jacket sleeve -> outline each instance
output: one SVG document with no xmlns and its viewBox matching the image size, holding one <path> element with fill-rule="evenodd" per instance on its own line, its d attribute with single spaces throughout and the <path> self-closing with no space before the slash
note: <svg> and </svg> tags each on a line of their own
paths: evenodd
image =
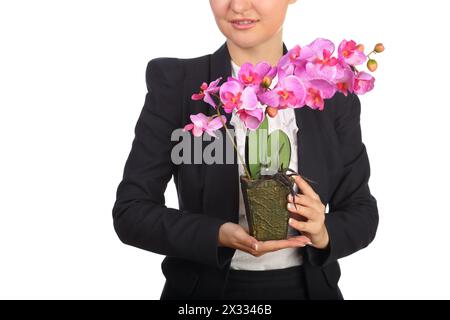
<svg viewBox="0 0 450 320">
<path fill-rule="evenodd" d="M 340 143 L 340 149 L 344 167 L 341 179 L 329 202 L 329 212 L 325 218 L 325 223 L 329 236 L 329 246 L 324 249 L 318 249 L 308 246 L 307 251 L 311 264 L 324 267 L 331 262 L 349 255 L 369 245 L 373 240 L 377 230 L 379 218 L 377 205 L 377 201 L 371 193 L 369 188 L 370 166 L 367 151 L 361 137 L 360 117 L 361 109 L 360 100 L 356 94 L 349 94 L 342 103 L 336 105 L 335 127 Z"/>
<path fill-rule="evenodd" d="M 147 92 L 142 110 L 135 126 L 135 136 L 124 169 L 122 180 L 117 188 L 116 199 L 112 210 L 114 227 L 118 236 L 123 243 L 159 254 L 178 257 L 203 263 L 216 267 L 222 267 L 225 262 L 219 260 L 218 236 L 220 227 L 225 221 L 200 213 L 186 212 L 166 207 L 164 193 L 173 173 L 175 165 L 171 162 L 171 151 L 173 144 L 171 140 L 172 130 L 181 128 L 182 88 L 184 73 L 180 60 L 173 58 L 157 58 L 150 61 L 147 66 L 146 75 Z"/>
</svg>

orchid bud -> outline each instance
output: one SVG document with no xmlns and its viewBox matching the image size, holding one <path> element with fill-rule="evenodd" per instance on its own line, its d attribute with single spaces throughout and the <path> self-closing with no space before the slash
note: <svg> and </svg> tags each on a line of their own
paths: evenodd
<svg viewBox="0 0 450 320">
<path fill-rule="evenodd" d="M 377 69 L 378 65 L 377 66 L 377 61 L 373 59 L 370 59 L 367 63 L 367 68 L 372 72 L 373 72 Z"/>
<path fill-rule="evenodd" d="M 356 50 L 361 51 L 359 52 L 364 52 L 365 48 L 363 44 L 359 44 L 356 46 Z"/>
<path fill-rule="evenodd" d="M 267 106 L 266 109 L 267 114 L 272 118 L 273 118 L 277 115 L 278 111 L 278 109 L 273 107 Z"/>
<path fill-rule="evenodd" d="M 262 86 L 267 89 L 268 88 L 269 88 L 272 82 L 272 79 L 270 77 L 266 76 L 265 76 L 262 81 Z"/>
<path fill-rule="evenodd" d="M 384 49 L 385 49 L 383 44 L 381 43 L 379 43 L 375 46 L 374 50 L 376 53 L 380 53 L 384 51 Z"/>
</svg>

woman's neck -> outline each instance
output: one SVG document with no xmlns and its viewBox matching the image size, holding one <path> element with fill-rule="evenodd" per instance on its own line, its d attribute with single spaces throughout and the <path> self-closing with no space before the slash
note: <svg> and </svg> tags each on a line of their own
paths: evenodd
<svg viewBox="0 0 450 320">
<path fill-rule="evenodd" d="M 259 45 L 255 47 L 244 48 L 240 47 L 228 39 L 227 44 L 231 59 L 239 66 L 246 62 L 250 62 L 254 65 L 259 62 L 264 61 L 268 62 L 273 66 L 277 64 L 279 60 L 283 55 L 283 42 L 281 36 L 275 37 L 266 42 Z"/>
</svg>

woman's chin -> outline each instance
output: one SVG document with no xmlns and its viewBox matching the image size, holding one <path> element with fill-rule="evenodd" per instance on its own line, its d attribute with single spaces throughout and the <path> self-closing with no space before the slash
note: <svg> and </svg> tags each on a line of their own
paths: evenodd
<svg viewBox="0 0 450 320">
<path fill-rule="evenodd" d="M 229 35 L 227 38 L 231 40 L 235 45 L 241 48 L 251 48 L 257 46 L 258 44 L 263 42 L 258 34 L 248 32 L 250 33 L 244 34 L 234 33 Z"/>
</svg>

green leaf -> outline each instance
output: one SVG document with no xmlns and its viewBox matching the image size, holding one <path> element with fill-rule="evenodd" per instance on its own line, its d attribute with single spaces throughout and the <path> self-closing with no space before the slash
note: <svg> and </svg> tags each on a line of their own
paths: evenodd
<svg viewBox="0 0 450 320">
<path fill-rule="evenodd" d="M 291 146 L 289 138 L 286 133 L 279 129 L 273 131 L 268 137 L 267 147 L 269 148 L 267 153 L 270 160 L 270 169 L 277 171 L 282 170 L 288 168 L 290 162 L 291 154 Z"/>
<path fill-rule="evenodd" d="M 246 138 L 246 143 L 245 150 L 247 167 L 253 180 L 259 178 L 261 169 L 261 163 L 265 163 L 270 160 L 267 159 L 268 151 L 267 143 L 268 139 L 268 118 L 266 114 L 264 120 L 256 130 L 249 130 L 249 134 Z"/>
</svg>

